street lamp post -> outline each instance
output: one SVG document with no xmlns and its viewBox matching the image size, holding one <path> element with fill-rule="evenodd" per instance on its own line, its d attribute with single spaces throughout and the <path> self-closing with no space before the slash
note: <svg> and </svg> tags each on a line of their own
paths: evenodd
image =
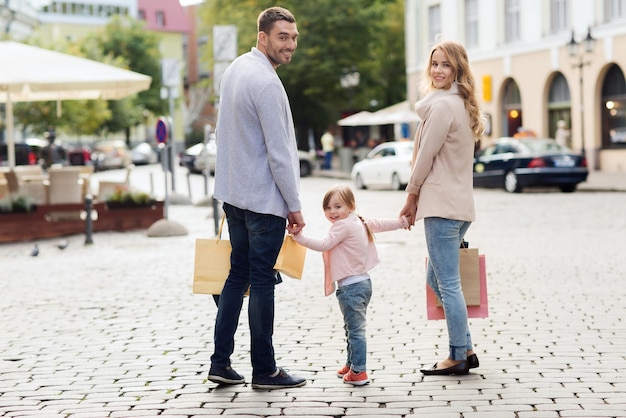
<svg viewBox="0 0 626 418">
<path fill-rule="evenodd" d="M 572 29 L 572 36 L 570 41 L 567 45 L 569 56 L 577 60 L 572 66 L 572 68 L 578 68 L 579 76 L 580 102 L 580 121 L 581 151 L 586 158 L 584 131 L 584 95 L 583 91 L 584 73 L 584 67 L 591 64 L 591 61 L 585 61 L 585 55 L 593 53 L 595 46 L 595 40 L 591 34 L 591 29 L 589 26 L 587 35 L 585 39 L 579 42 L 576 41 L 574 32 Z M 584 45 L 584 49 L 581 51 L 580 45 Z"/>
<path fill-rule="evenodd" d="M 356 67 L 352 67 L 351 69 L 344 69 L 340 81 L 341 86 L 348 91 L 349 97 L 349 107 L 351 111 L 353 106 L 354 89 L 359 85 L 360 81 L 360 72 L 356 71 Z"/>
</svg>

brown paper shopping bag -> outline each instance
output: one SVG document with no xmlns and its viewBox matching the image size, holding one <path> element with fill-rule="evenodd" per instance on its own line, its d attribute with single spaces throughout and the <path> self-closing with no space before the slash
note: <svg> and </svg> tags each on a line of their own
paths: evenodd
<svg viewBox="0 0 626 418">
<path fill-rule="evenodd" d="M 478 248 L 460 248 L 460 264 L 461 284 L 468 311 L 468 317 L 473 318 L 486 318 L 488 315 L 488 304 L 485 254 L 479 254 Z M 427 319 L 441 319 L 445 318 L 444 312 L 441 303 L 436 296 L 430 287 L 426 284 L 427 308 Z"/>
<path fill-rule="evenodd" d="M 295 241 L 290 235 L 286 235 L 277 258 L 274 268 L 283 274 L 295 279 L 301 279 L 302 275 L 306 253 L 306 248 Z"/>
<path fill-rule="evenodd" d="M 212 294 L 216 295 L 221 293 L 230 270 L 230 255 L 232 250 L 231 245 L 229 240 L 222 240 L 221 235 L 225 219 L 223 216 L 217 237 L 213 239 L 196 239 L 195 250 L 193 288 L 193 293 L 208 294 Z"/>
</svg>

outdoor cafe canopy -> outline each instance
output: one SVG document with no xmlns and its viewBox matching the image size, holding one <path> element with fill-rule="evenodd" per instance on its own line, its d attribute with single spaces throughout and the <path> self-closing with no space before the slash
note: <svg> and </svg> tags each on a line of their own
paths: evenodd
<svg viewBox="0 0 626 418">
<path fill-rule="evenodd" d="M 0 49 L 0 103 L 6 103 L 6 139 L 9 151 L 8 158 L 10 168 L 15 166 L 13 106 L 13 102 L 80 100 L 90 100 L 94 99 L 115 100 L 146 90 L 150 87 L 151 77 L 95 61 L 58 52 L 11 41 L 1 41 Z"/>
</svg>

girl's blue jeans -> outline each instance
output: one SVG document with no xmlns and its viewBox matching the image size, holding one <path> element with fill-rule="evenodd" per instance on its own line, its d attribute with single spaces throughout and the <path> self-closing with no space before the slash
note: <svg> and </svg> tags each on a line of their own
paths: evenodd
<svg viewBox="0 0 626 418">
<path fill-rule="evenodd" d="M 251 340 L 251 360 L 254 376 L 262 376 L 272 374 L 276 369 L 275 357 L 272 338 L 274 323 L 274 288 L 277 281 L 274 265 L 282 244 L 285 232 L 286 219 L 279 217 L 240 209 L 225 203 L 224 208 L 227 217 L 230 239 L 232 247 L 230 272 L 220 296 L 214 332 L 214 352 L 211 358 L 212 363 L 222 366 L 229 366 L 234 347 L 234 337 L 238 324 L 245 292 L 250 286 L 250 294 L 248 306 L 248 318 Z"/>
<path fill-rule="evenodd" d="M 367 308 L 371 298 L 372 292 L 372 284 L 370 279 L 362 281 L 345 286 L 337 287 L 336 294 L 344 320 L 344 328 L 347 339 L 347 363 L 355 373 L 366 371 L 366 355 L 367 349 L 366 326 L 366 320 Z"/>
<path fill-rule="evenodd" d="M 467 359 L 467 351 L 473 349 L 468 323 L 467 308 L 462 291 L 459 266 L 460 256 L 460 244 L 471 222 L 434 217 L 429 217 L 424 219 L 425 234 L 429 257 L 427 271 L 427 283 L 442 303 L 447 325 L 449 340 L 449 358 L 457 361 Z"/>
</svg>

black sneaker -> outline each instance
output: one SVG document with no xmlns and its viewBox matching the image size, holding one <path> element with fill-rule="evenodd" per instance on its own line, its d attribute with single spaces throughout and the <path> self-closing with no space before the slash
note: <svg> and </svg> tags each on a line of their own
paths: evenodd
<svg viewBox="0 0 626 418">
<path fill-rule="evenodd" d="M 253 377 L 252 382 L 252 388 L 259 389 L 273 389 L 290 388 L 303 386 L 307 383 L 305 378 L 290 375 L 284 370 L 279 367 L 277 375 L 273 377 L 269 376 Z"/>
<path fill-rule="evenodd" d="M 208 375 L 208 380 L 220 384 L 241 384 L 245 381 L 244 377 L 236 372 L 232 367 L 228 366 L 220 366 L 212 364 Z"/>
</svg>

